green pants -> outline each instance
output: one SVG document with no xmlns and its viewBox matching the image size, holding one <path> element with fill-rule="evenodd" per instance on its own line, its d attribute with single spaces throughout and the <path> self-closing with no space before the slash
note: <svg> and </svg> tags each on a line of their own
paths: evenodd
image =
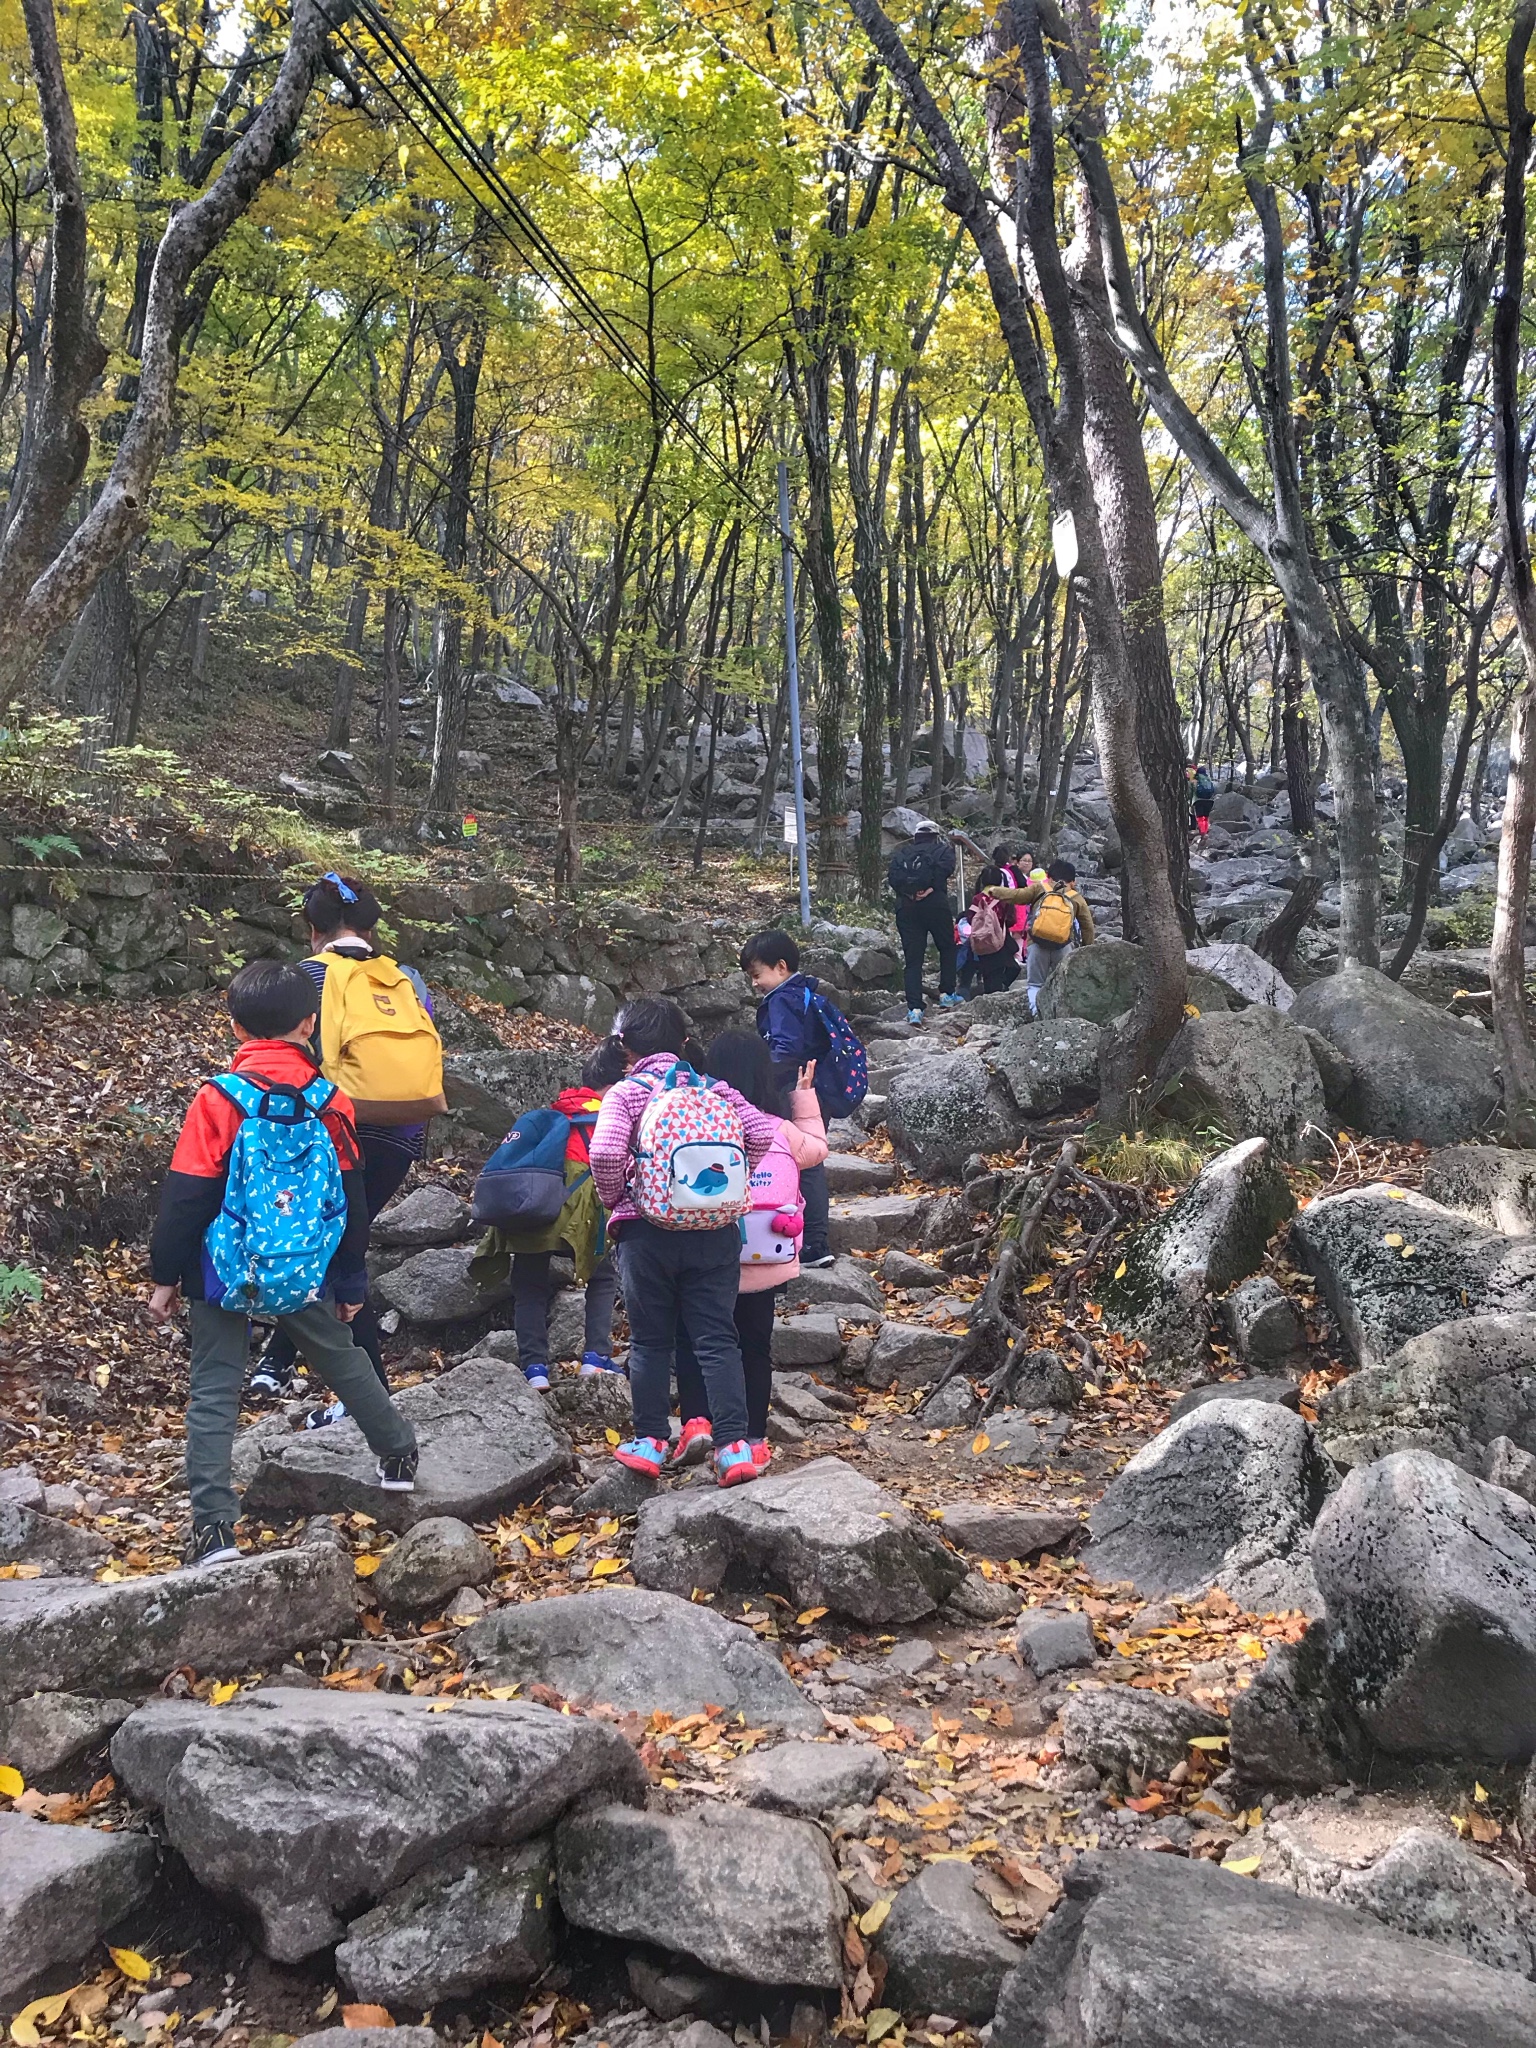
<svg viewBox="0 0 1536 2048">
<path fill-rule="evenodd" d="M 186 1421 L 186 1473 L 195 1527 L 236 1522 L 241 1508 L 231 1483 L 231 1458 L 248 1355 L 250 1325 L 247 1316 L 201 1302 L 191 1302 L 190 1390 Z M 316 1304 L 277 1318 L 278 1325 L 311 1367 L 346 1405 L 373 1451 L 381 1457 L 407 1454 L 417 1448 L 414 1432 L 381 1385 L 367 1353 L 354 1343 L 350 1327 L 338 1319 L 331 1304 Z"/>
</svg>

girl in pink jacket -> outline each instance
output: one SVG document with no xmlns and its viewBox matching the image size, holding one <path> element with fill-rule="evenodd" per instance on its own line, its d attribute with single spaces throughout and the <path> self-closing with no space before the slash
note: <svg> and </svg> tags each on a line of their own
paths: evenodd
<svg viewBox="0 0 1536 2048">
<path fill-rule="evenodd" d="M 829 1147 L 814 1085 L 815 1061 L 801 1068 L 789 1102 L 790 1118 L 782 1117 L 783 1097 L 767 1044 L 755 1032 L 732 1030 L 719 1034 L 707 1050 L 708 1073 L 731 1087 L 753 1107 L 777 1117 L 777 1134 L 751 1176 L 753 1208 L 742 1221 L 740 1275 L 734 1318 L 742 1355 L 748 1416 L 748 1441 L 754 1462 L 763 1470 L 771 1458 L 766 1433 L 772 1385 L 772 1341 L 778 1288 L 798 1276 L 805 1215 L 798 1175 L 824 1161 Z M 706 1385 L 685 1331 L 678 1330 L 676 1376 L 683 1429 L 672 1458 L 675 1464 L 695 1464 L 710 1453 L 714 1439 Z"/>
</svg>

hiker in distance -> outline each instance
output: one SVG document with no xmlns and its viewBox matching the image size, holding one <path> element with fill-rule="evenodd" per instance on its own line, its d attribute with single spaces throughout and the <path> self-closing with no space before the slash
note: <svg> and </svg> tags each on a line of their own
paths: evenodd
<svg viewBox="0 0 1536 2048">
<path fill-rule="evenodd" d="M 888 866 L 888 884 L 896 899 L 896 923 L 904 954 L 904 989 L 909 1024 L 921 1024 L 923 1012 L 923 967 L 930 937 L 938 951 L 940 1002 L 943 1007 L 957 1007 L 965 1000 L 957 992 L 957 954 L 954 910 L 948 887 L 956 865 L 954 848 L 935 821 L 925 818 L 918 822 L 912 839 L 893 853 Z"/>
<path fill-rule="evenodd" d="M 385 1490 L 413 1491 L 418 1460 L 415 1434 L 351 1332 L 368 1292 L 366 1173 L 349 1096 L 321 1075 L 309 1046 L 317 1026 L 314 983 L 298 966 L 262 960 L 235 975 L 226 996 L 238 1049 L 229 1072 L 203 1084 L 190 1105 L 165 1179 L 151 1249 L 150 1316 L 169 1323 L 184 1297 L 190 1305 L 191 1353 L 185 1456 L 193 1522 L 186 1562 L 198 1566 L 235 1560 L 239 1505 L 231 1483 L 231 1462 L 253 1314 L 273 1317 L 281 1334 L 343 1402 L 377 1457 L 380 1484 Z"/>
<path fill-rule="evenodd" d="M 1026 959 L 1026 989 L 1031 1016 L 1037 1015 L 1040 990 L 1073 947 L 1095 943 L 1096 932 L 1091 908 L 1076 886 L 1076 867 L 1070 860 L 1056 859 L 1047 866 L 1044 879 L 1020 889 L 995 888 L 990 891 L 991 900 L 1000 905 L 1023 905 L 1031 911 Z"/>
<path fill-rule="evenodd" d="M 444 1111 L 441 1041 L 433 1021 L 432 1000 L 422 976 L 378 951 L 375 937 L 382 906 L 364 882 L 331 871 L 307 891 L 302 904 L 313 952 L 300 966 L 312 987 L 319 1020 L 313 1050 L 322 1072 L 350 1095 L 355 1108 L 369 1226 L 398 1191 L 423 1152 L 427 1117 Z M 290 1398 L 295 1391 L 295 1345 L 280 1327 L 273 1335 L 249 1384 L 252 1395 L 273 1399 Z M 364 1301 L 353 1325 L 353 1339 L 364 1350 L 382 1384 L 387 1384 L 376 1312 Z M 312 1429 L 339 1419 L 346 1411 L 340 1400 L 315 1407 L 305 1424 Z"/>
</svg>

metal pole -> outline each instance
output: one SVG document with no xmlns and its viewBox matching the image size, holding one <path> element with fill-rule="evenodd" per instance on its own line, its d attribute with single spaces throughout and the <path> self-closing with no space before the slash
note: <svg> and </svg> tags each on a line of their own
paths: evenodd
<svg viewBox="0 0 1536 2048">
<path fill-rule="evenodd" d="M 799 669 L 787 462 L 781 459 L 777 466 L 778 513 L 782 554 L 782 571 L 786 612 L 786 643 L 793 784 L 798 851 L 801 924 L 807 928 L 811 922 L 809 866 L 805 811 Z"/>
</svg>

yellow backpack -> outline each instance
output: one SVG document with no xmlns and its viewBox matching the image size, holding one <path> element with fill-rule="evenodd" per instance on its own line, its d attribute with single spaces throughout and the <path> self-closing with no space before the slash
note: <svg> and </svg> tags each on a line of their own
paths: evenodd
<svg viewBox="0 0 1536 2048">
<path fill-rule="evenodd" d="M 1062 893 L 1053 889 L 1037 901 L 1032 912 L 1028 936 L 1050 945 L 1064 945 L 1071 941 L 1075 920 L 1075 913 L 1070 903 Z"/>
<path fill-rule="evenodd" d="M 441 1039 L 409 976 L 389 957 L 358 958 L 334 951 L 323 956 L 326 967 L 320 1027 L 322 1073 L 351 1098 L 359 1122 L 389 1125 L 413 1125 L 446 1111 Z"/>
</svg>

